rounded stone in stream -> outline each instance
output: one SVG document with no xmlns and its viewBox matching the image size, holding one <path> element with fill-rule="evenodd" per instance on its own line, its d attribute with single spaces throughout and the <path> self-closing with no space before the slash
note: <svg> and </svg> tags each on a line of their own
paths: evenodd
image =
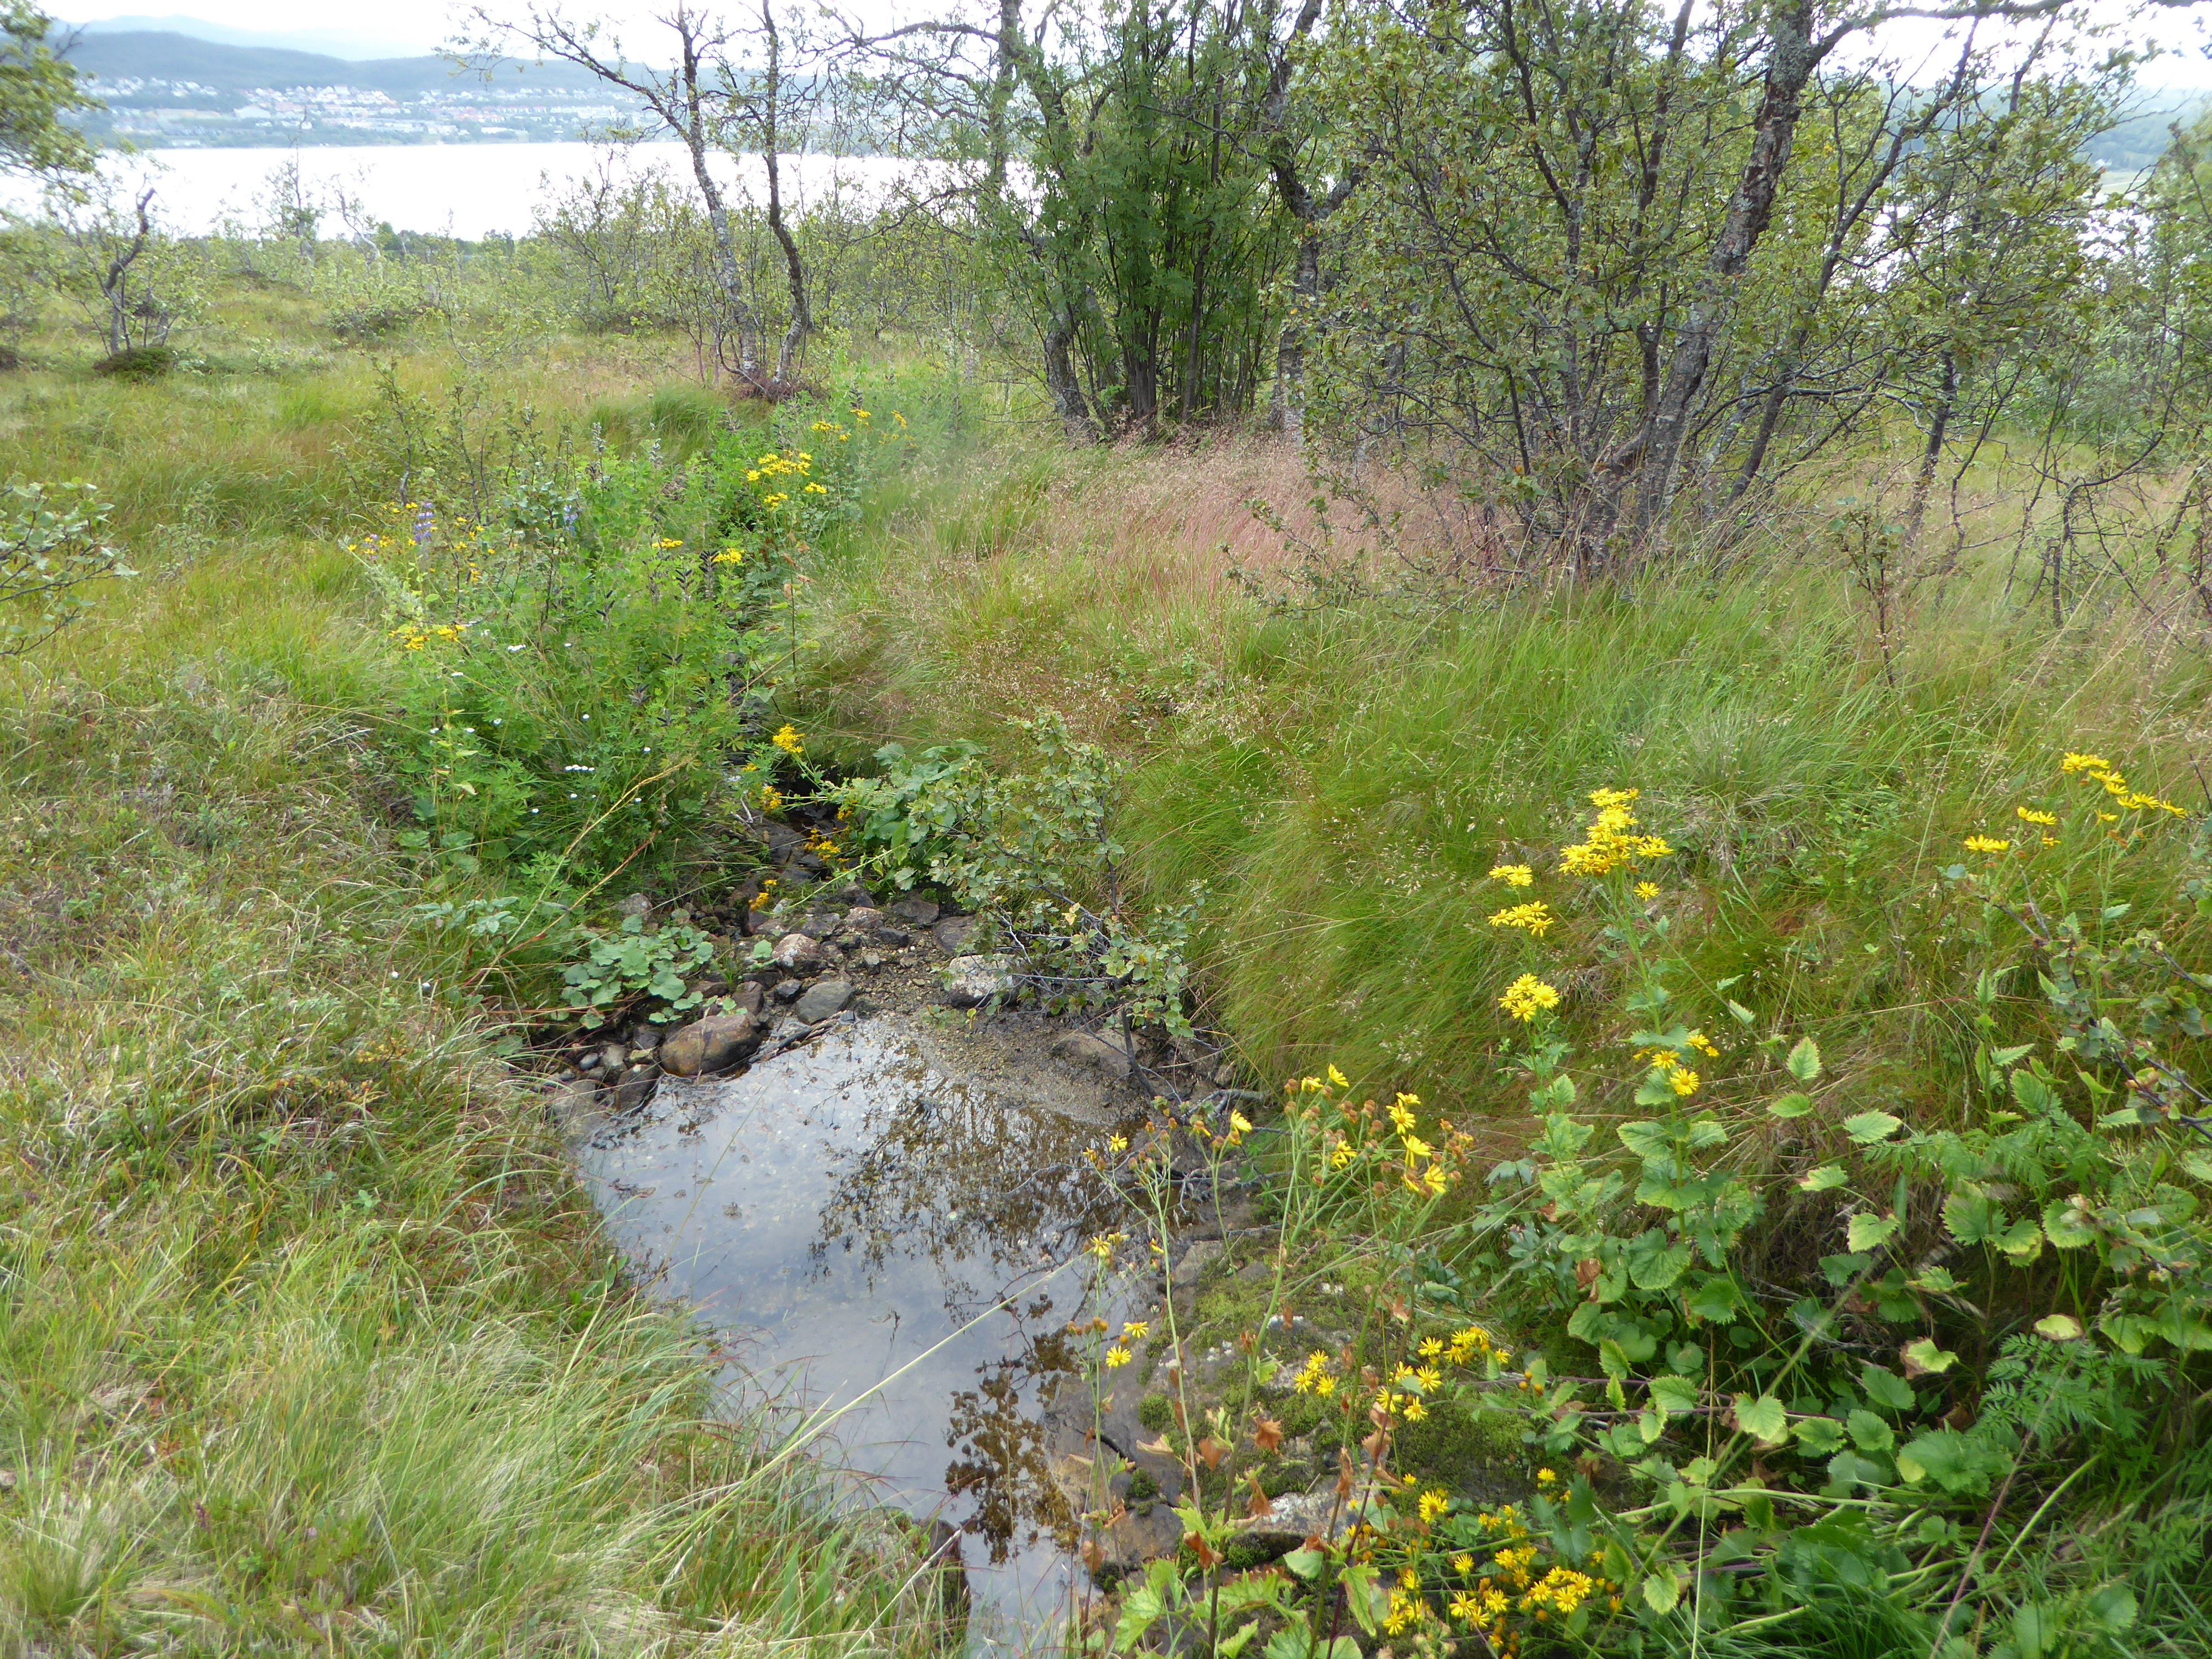
<svg viewBox="0 0 2212 1659">
<path fill-rule="evenodd" d="M 777 966 L 790 973 L 803 975 L 811 973 L 820 967 L 823 960 L 822 949 L 817 941 L 803 932 L 796 932 L 785 934 L 775 946 L 772 959 Z"/>
<path fill-rule="evenodd" d="M 752 1014 L 743 1011 L 729 1014 L 711 1016 L 679 1029 L 663 1041 L 659 1057 L 661 1068 L 672 1075 L 687 1078 L 723 1071 L 759 1045 L 759 1034 Z"/>
<path fill-rule="evenodd" d="M 853 986 L 847 981 L 825 979 L 818 981 L 806 991 L 793 1006 L 793 1017 L 810 1025 L 828 1018 L 844 1009 L 853 994 Z"/>
<path fill-rule="evenodd" d="M 954 1007 L 973 1007 L 1012 991 L 1013 986 L 1008 957 L 995 955 L 971 955 L 955 957 L 945 967 L 945 1002 Z"/>
</svg>

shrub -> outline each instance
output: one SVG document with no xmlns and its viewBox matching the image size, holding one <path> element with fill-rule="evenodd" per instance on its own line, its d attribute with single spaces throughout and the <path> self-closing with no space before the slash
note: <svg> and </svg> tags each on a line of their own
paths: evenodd
<svg viewBox="0 0 2212 1659">
<path fill-rule="evenodd" d="M 0 655 L 21 654 L 30 650 L 84 615 L 91 606 L 88 585 L 103 578 L 132 576 L 119 551 L 104 538 L 111 509 L 90 483 L 78 482 L 53 486 L 11 477 L 0 493 Z"/>
</svg>

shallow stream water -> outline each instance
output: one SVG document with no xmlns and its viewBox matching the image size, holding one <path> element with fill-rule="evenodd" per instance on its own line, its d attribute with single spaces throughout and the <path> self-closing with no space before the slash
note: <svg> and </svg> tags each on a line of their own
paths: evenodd
<svg viewBox="0 0 2212 1659">
<path fill-rule="evenodd" d="M 838 1025 L 732 1078 L 686 1082 L 667 1078 L 640 1118 L 600 1127 L 580 1147 L 580 1165 L 617 1237 L 643 1273 L 701 1310 L 736 1352 L 741 1386 L 771 1390 L 790 1413 L 837 1413 L 826 1429 L 836 1460 L 864 1478 L 873 1499 L 959 1527 L 972 1598 L 970 1653 L 1013 1653 L 1042 1647 L 1057 1634 L 1078 1571 L 1069 1550 L 1069 1507 L 1054 1473 L 1079 1443 L 1050 1425 L 1088 1414 L 1071 1409 L 1083 1388 L 1062 1331 L 1077 1316 L 1119 1312 L 1122 1287 L 1094 1287 L 1088 1241 L 1128 1223 L 1126 1207 L 1081 1155 L 1139 1109 L 1128 1093 L 1045 1058 L 1042 1035 L 1005 1021 L 973 1034 L 908 1015 L 884 1014 Z"/>
</svg>

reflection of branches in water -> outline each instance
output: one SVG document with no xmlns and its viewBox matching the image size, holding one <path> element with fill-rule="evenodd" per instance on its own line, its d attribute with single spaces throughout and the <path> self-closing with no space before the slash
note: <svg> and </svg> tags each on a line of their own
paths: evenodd
<svg viewBox="0 0 2212 1659">
<path fill-rule="evenodd" d="M 1026 1546 L 1048 1529 L 1064 1548 L 1074 1546 L 1074 1515 L 1052 1474 L 1043 1424 L 1024 1401 L 1024 1384 L 1036 1378 L 1070 1370 L 1066 1342 L 1057 1333 L 1036 1340 L 1025 1355 L 980 1368 L 980 1387 L 954 1395 L 949 1420 L 948 1443 L 957 1453 L 945 1476 L 948 1493 L 974 1497 L 976 1513 L 965 1525 L 986 1539 L 994 1565 L 1004 1563 L 1017 1542 Z M 1030 1311 L 1040 1315 L 1050 1305 L 1042 1301 Z"/>
<path fill-rule="evenodd" d="M 958 1097 L 911 1102 L 887 1113 L 869 1112 L 861 1123 L 874 1137 L 839 1157 L 845 1167 L 822 1211 L 820 1237 L 810 1249 L 817 1277 L 827 1273 L 832 1249 L 860 1253 L 870 1286 L 892 1253 L 933 1261 L 946 1278 L 949 1309 L 983 1300 L 977 1287 L 955 1279 L 956 1267 L 981 1255 L 996 1278 L 1067 1259 L 1087 1237 L 1109 1224 L 1117 1210 L 1111 1191 L 1086 1164 L 1072 1158 L 1080 1130 L 1056 1116 Z M 1039 1164 L 1040 1152 L 1062 1152 L 1060 1160 Z"/>
</svg>

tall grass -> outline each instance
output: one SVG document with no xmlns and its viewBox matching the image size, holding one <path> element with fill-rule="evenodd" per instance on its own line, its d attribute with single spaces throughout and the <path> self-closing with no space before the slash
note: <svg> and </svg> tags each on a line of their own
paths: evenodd
<svg viewBox="0 0 2212 1659">
<path fill-rule="evenodd" d="M 2209 690 L 2202 653 L 2118 606 L 2085 605 L 2057 632 L 1973 571 L 1914 619 L 1891 684 L 1846 579 L 1814 556 L 1718 579 L 1694 574 L 1626 588 L 1468 591 L 1451 610 L 1358 603 L 1286 611 L 1231 577 L 1286 555 L 1222 547 L 1234 499 L 1270 475 L 1249 451 L 1195 465 L 1182 454 L 947 465 L 909 477 L 825 582 L 813 724 L 854 739 L 1001 741 L 1004 719 L 1048 704 L 1126 755 L 1134 770 L 1123 836 L 1153 898 L 1207 886 L 1210 1012 L 1263 1079 L 1302 1073 L 1330 1059 L 1372 1083 L 1431 1091 L 1455 1107 L 1494 1097 L 1487 1056 L 1509 1024 L 1496 1006 L 1515 943 L 1486 920 L 1507 902 L 1486 872 L 1573 841 L 1583 795 L 1601 786 L 1641 788 L 1644 817 L 1676 842 L 1668 885 L 1712 919 L 1689 1007 L 1717 1017 L 1722 992 L 1815 1032 L 1854 1035 L 1863 1088 L 1941 1110 L 1965 1063 L 1945 946 L 1915 915 L 1968 832 L 2013 825 L 2014 807 L 2049 797 L 2063 751 L 2097 748 L 2174 798 L 2212 805 L 2190 764 Z"/>
</svg>

